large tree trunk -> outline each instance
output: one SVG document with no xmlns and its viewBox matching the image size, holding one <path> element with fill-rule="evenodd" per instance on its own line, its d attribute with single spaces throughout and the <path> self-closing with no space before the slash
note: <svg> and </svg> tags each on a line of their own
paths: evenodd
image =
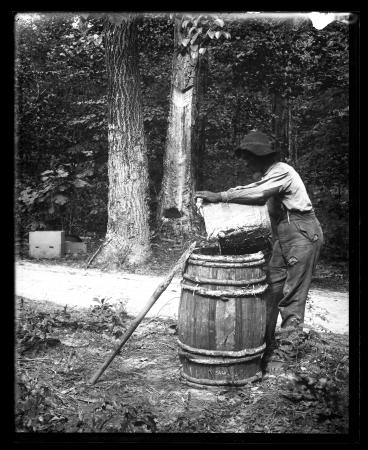
<svg viewBox="0 0 368 450">
<path fill-rule="evenodd" d="M 140 82 L 138 67 L 137 38 L 136 20 L 133 16 L 125 15 L 120 24 L 106 23 L 106 58 L 108 81 L 108 137 L 109 153 L 108 164 L 109 184 L 108 207 L 108 223 L 104 246 L 96 259 L 98 263 L 118 266 L 124 263 L 131 265 L 136 265 L 144 263 L 150 255 L 149 230 L 148 219 L 149 213 L 147 201 L 148 177 L 148 167 L 146 147 L 144 136 Z"/>
<path fill-rule="evenodd" d="M 200 137 L 204 122 L 199 117 L 199 103 L 202 89 L 201 65 L 199 61 L 200 56 L 198 51 L 193 55 L 186 48 L 183 52 L 179 47 L 179 39 L 181 20 L 176 18 L 175 29 L 175 47 L 172 67 L 171 94 L 169 119 L 164 159 L 164 171 L 158 205 L 157 218 L 158 226 L 164 221 L 163 231 L 168 235 L 177 236 L 184 236 L 190 234 L 195 220 L 193 194 L 196 184 L 196 171 L 198 164 L 199 150 L 203 142 Z"/>
</svg>

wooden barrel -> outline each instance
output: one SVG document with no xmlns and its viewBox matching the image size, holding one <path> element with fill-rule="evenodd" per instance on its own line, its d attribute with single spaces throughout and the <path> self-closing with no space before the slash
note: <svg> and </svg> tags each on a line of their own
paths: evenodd
<svg viewBox="0 0 368 450">
<path fill-rule="evenodd" d="M 261 374 L 260 362 L 265 348 L 266 307 L 264 295 L 267 288 L 266 277 L 263 267 L 265 260 L 262 252 L 240 256 L 227 256 L 206 254 L 205 250 L 193 252 L 189 259 L 183 274 L 182 287 L 178 318 L 178 333 L 179 355 L 182 367 L 181 374 L 188 382 L 200 385 L 217 385 L 240 386 L 259 378 Z"/>
</svg>

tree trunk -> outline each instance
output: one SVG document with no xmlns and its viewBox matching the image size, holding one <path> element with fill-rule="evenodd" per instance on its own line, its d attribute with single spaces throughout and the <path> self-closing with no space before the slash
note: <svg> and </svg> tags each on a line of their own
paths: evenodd
<svg viewBox="0 0 368 450">
<path fill-rule="evenodd" d="M 233 74 L 233 81 L 236 91 L 235 95 L 234 108 L 232 122 L 233 127 L 232 146 L 234 149 L 240 142 L 242 136 L 238 133 L 240 132 L 241 114 L 242 103 L 241 102 L 241 94 L 244 89 L 242 87 L 239 82 L 237 77 Z M 244 132 L 241 134 L 245 134 Z"/>
<path fill-rule="evenodd" d="M 164 221 L 163 233 L 174 236 L 184 236 L 191 233 L 195 217 L 193 195 L 196 184 L 196 173 L 198 162 L 198 152 L 201 145 L 200 133 L 203 128 L 203 121 L 199 119 L 199 99 L 203 90 L 201 86 L 203 80 L 200 74 L 200 57 L 198 50 L 193 54 L 185 48 L 180 48 L 180 34 L 181 20 L 176 18 L 174 39 L 175 47 L 172 68 L 170 109 L 164 159 L 164 169 L 157 214 L 157 224 L 160 225 Z"/>
<path fill-rule="evenodd" d="M 287 108 L 288 110 L 287 133 L 288 152 L 289 158 L 291 162 L 295 162 L 295 158 L 293 146 L 292 125 L 292 112 L 291 103 L 289 99 Z"/>
<path fill-rule="evenodd" d="M 298 160 L 298 145 L 297 130 L 295 129 L 293 137 L 294 156 L 294 161 L 297 162 Z"/>
<path fill-rule="evenodd" d="M 272 126 L 274 135 L 277 141 L 277 148 L 279 152 L 283 155 L 287 154 L 287 123 L 288 121 L 286 116 L 285 118 L 287 112 L 286 99 L 278 93 L 273 93 L 273 115 Z"/>
<path fill-rule="evenodd" d="M 144 263 L 150 255 L 149 230 L 148 219 L 149 213 L 147 200 L 148 192 L 148 166 L 146 146 L 144 135 L 137 47 L 137 31 L 135 16 L 125 15 L 120 24 L 106 22 L 106 57 L 108 84 L 108 144 L 109 148 L 108 169 L 109 182 L 108 205 L 108 221 L 105 245 L 96 259 L 98 264 L 119 266 L 124 263 L 131 265 L 136 265 Z"/>
<path fill-rule="evenodd" d="M 194 188 L 202 187 L 204 183 L 203 175 L 204 169 L 203 163 L 206 149 L 206 137 L 207 115 L 203 108 L 198 108 L 198 126 L 194 132 L 198 135 L 197 147 L 193 149 L 194 181 Z M 201 102 L 204 97 L 207 90 L 208 68 L 208 59 L 207 54 L 200 56 L 199 63 L 198 86 L 197 105 Z"/>
</svg>

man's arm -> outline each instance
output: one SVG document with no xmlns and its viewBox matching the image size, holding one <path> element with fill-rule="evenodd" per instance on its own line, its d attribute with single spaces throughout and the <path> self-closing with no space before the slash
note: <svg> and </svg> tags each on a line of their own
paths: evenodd
<svg viewBox="0 0 368 450">
<path fill-rule="evenodd" d="M 256 182 L 247 185 L 234 188 L 221 192 L 221 201 L 244 204 L 265 204 L 269 198 L 288 188 L 288 171 L 283 172 L 267 176 Z"/>
<path fill-rule="evenodd" d="M 219 192 L 217 193 L 209 191 L 197 191 L 194 196 L 196 197 L 194 198 L 201 198 L 205 201 L 214 203 L 219 202 L 221 202 L 222 198 L 221 197 L 221 193 Z"/>
</svg>

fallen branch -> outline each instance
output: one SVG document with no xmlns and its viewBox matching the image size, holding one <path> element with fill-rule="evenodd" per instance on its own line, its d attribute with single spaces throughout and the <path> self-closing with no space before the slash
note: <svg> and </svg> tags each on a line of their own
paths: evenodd
<svg viewBox="0 0 368 450">
<path fill-rule="evenodd" d="M 29 358 L 19 357 L 18 360 L 19 362 L 24 361 L 30 362 L 31 361 L 39 361 L 52 360 L 49 358 Z"/>
<path fill-rule="evenodd" d="M 142 320 L 153 305 L 161 295 L 166 289 L 170 283 L 176 272 L 184 267 L 187 260 L 194 249 L 196 244 L 194 241 L 182 255 L 177 262 L 173 268 L 167 276 L 158 286 L 150 298 L 145 306 L 132 323 L 124 335 L 119 345 L 113 352 L 105 361 L 99 369 L 94 374 L 89 381 L 91 385 L 95 384 L 98 379 L 110 364 L 118 353 L 120 352 L 123 346 L 132 334 Z"/>
<path fill-rule="evenodd" d="M 102 243 L 98 248 L 96 251 L 90 258 L 87 262 L 86 265 L 86 269 L 88 268 L 99 252 L 101 251 L 102 247 L 108 244 L 112 238 L 110 235 L 110 238 L 106 241 L 102 242 Z"/>
</svg>

